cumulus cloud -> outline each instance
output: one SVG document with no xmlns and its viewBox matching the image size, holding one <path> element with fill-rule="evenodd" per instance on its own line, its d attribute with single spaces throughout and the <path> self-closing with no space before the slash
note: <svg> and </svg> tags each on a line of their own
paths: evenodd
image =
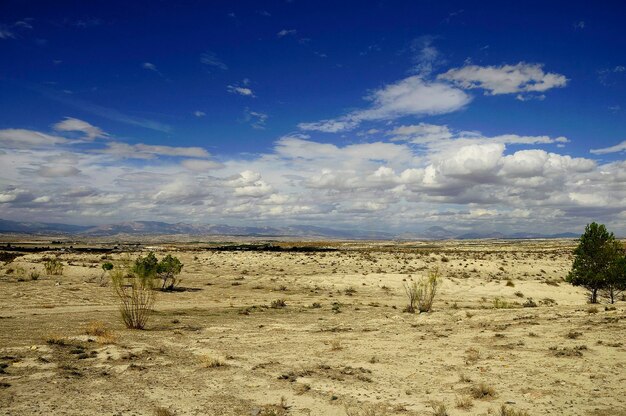
<svg viewBox="0 0 626 416">
<path fill-rule="evenodd" d="M 533 231 L 541 230 L 560 231 L 583 225 L 591 218 L 611 224 L 613 229 L 626 231 L 626 215 L 622 214 L 626 205 L 626 161 L 603 162 L 561 154 L 555 145 L 569 141 L 563 137 L 505 134 L 488 137 L 478 132 L 464 132 L 445 125 L 419 123 L 394 126 L 376 133 L 378 140 L 343 144 L 325 143 L 303 134 L 294 134 L 277 139 L 273 148 L 264 154 L 220 158 L 220 164 L 211 160 L 203 148 L 120 143 L 111 139 L 79 146 L 26 131 L 36 146 L 4 146 L 0 156 L 0 175 L 5 185 L 0 191 L 3 216 L 10 219 L 97 222 L 148 219 L 176 222 L 183 218 L 192 218 L 198 222 L 246 223 L 252 217 L 255 221 L 305 223 L 346 227 L 373 224 L 380 229 L 408 229 L 428 223 L 464 228 L 504 226 Z"/>
<path fill-rule="evenodd" d="M 416 75 L 404 79 L 376 90 L 365 98 L 372 103 L 369 108 L 353 112 L 345 116 L 338 118 L 309 123 L 299 123 L 299 128 L 303 130 L 314 130 L 326 132 L 338 132 L 353 129 L 363 121 L 388 120 L 406 116 L 421 116 L 443 114 L 459 110 L 470 102 L 471 98 L 461 90 L 441 82 L 433 81 L 427 81 Z"/>
<path fill-rule="evenodd" d="M 465 89 L 473 89 L 477 88 L 484 89 L 486 95 L 492 95 L 522 93 L 541 93 L 553 88 L 564 87 L 568 81 L 566 77 L 557 73 L 544 72 L 542 64 L 533 64 L 521 62 L 515 65 L 489 66 L 467 65 L 463 67 L 452 69 L 436 77 L 440 80 L 450 81 L 459 87 Z"/>
<path fill-rule="evenodd" d="M 444 125 L 437 125 L 425 123 L 420 123 L 416 125 L 404 125 L 394 128 L 386 134 L 392 137 L 392 141 L 405 141 L 413 144 L 425 146 L 434 149 L 439 149 L 450 146 L 458 146 L 466 144 L 487 143 L 495 143 L 520 145 L 543 144 L 558 144 L 562 145 L 570 142 L 564 135 L 554 138 L 547 136 L 526 136 L 514 134 L 506 134 L 489 137 L 483 135 L 479 132 L 473 131 L 455 131 Z"/>
<path fill-rule="evenodd" d="M 53 125 L 53 129 L 60 132 L 81 132 L 85 135 L 82 138 L 85 140 L 93 140 L 97 138 L 104 138 L 109 135 L 99 128 L 85 121 L 70 117 L 66 117 L 64 120 Z"/>
<path fill-rule="evenodd" d="M 4 129 L 0 131 L 0 143 L 2 147 L 17 148 L 39 147 L 50 146 L 69 142 L 66 138 L 50 135 L 36 131 L 23 129 Z"/>
</svg>

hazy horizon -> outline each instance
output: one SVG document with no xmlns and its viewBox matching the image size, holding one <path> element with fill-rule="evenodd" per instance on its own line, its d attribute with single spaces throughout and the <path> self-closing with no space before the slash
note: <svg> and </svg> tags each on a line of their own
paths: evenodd
<svg viewBox="0 0 626 416">
<path fill-rule="evenodd" d="M 543 233 L 581 232 L 589 221 L 605 223 L 616 235 L 626 235 L 626 56 L 626 29 L 622 23 L 626 4 L 608 1 L 600 7 L 584 2 L 530 3 L 511 5 L 488 1 L 472 7 L 465 2 L 307 2 L 297 0 L 177 5 L 142 2 L 66 3 L 7 1 L 0 6 L 0 89 L 0 218 L 5 220 L 91 225 L 133 221 L 250 226 L 309 225 L 342 229 L 416 232 L 435 226 L 462 231 Z"/>
</svg>

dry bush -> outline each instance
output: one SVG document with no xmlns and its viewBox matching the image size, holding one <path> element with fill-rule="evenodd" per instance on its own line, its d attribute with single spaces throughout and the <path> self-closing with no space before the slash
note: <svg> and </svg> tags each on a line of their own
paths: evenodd
<svg viewBox="0 0 626 416">
<path fill-rule="evenodd" d="M 115 292 L 120 300 L 120 311 L 122 319 L 127 328 L 132 329 L 143 329 L 147 322 L 152 311 L 152 307 L 155 301 L 155 293 L 153 289 L 152 277 L 140 277 L 134 274 L 128 274 L 125 267 L 118 267 L 111 272 L 111 278 Z"/>
<path fill-rule="evenodd" d="M 478 399 L 491 398 L 495 397 L 496 395 L 495 389 L 481 382 L 480 384 L 476 385 L 471 388 L 471 394 L 474 399 Z"/>
<path fill-rule="evenodd" d="M 201 366 L 205 368 L 217 368 L 226 366 L 226 364 L 218 358 L 208 355 L 201 355 L 200 358 Z"/>
<path fill-rule="evenodd" d="M 44 267 L 47 275 L 62 275 L 63 273 L 63 265 L 57 258 L 54 258 L 45 260 Z"/>
<path fill-rule="evenodd" d="M 462 397 L 457 397 L 455 403 L 456 408 L 462 409 L 464 410 L 468 410 L 473 406 L 473 402 L 472 397 L 468 396 L 464 396 Z"/>
<path fill-rule="evenodd" d="M 417 282 L 413 282 L 410 284 L 404 284 L 405 293 L 408 299 L 408 304 L 404 310 L 410 313 L 415 313 L 416 309 L 420 312 L 430 312 L 438 287 L 442 283 L 438 267 L 430 270 L 427 277 L 421 277 Z"/>
<path fill-rule="evenodd" d="M 512 409 L 503 404 L 500 409 L 498 415 L 499 416 L 529 416 L 529 413 L 525 411 Z"/>
<path fill-rule="evenodd" d="M 346 405 L 344 409 L 347 416 L 385 416 L 389 414 L 388 407 L 384 405 L 379 403 L 380 404 L 360 404 Z"/>
<path fill-rule="evenodd" d="M 270 307 L 274 309 L 280 309 L 286 307 L 287 305 L 284 299 L 279 299 L 272 301 Z"/>
<path fill-rule="evenodd" d="M 113 332 L 104 322 L 100 321 L 90 321 L 85 325 L 84 329 L 85 335 L 95 336 L 98 343 L 105 344 L 115 344 L 118 340 L 116 335 Z"/>
<path fill-rule="evenodd" d="M 155 409 L 155 416 L 174 416 L 174 413 L 170 410 L 164 407 L 159 407 Z"/>
<path fill-rule="evenodd" d="M 62 346 L 68 345 L 68 340 L 66 337 L 56 334 L 49 334 L 45 339 L 46 343 L 51 345 L 55 345 Z"/>
<path fill-rule="evenodd" d="M 444 403 L 438 403 L 432 405 L 433 409 L 433 413 L 432 411 L 433 416 L 449 416 L 449 414 L 447 410 L 447 408 Z"/>
<path fill-rule="evenodd" d="M 258 409 L 258 412 L 252 412 L 252 414 L 256 414 L 258 416 L 288 416 L 288 411 L 290 406 L 287 405 L 285 397 L 281 397 L 279 404 L 271 404 L 263 406 L 261 409 Z"/>
</svg>

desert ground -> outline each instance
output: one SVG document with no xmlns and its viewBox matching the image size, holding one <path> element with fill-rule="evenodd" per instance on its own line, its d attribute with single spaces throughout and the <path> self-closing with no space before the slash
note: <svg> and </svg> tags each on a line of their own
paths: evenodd
<svg viewBox="0 0 626 416">
<path fill-rule="evenodd" d="M 250 250 L 249 243 L 235 250 L 226 243 L 158 242 L 129 246 L 103 241 L 60 243 L 13 239 L 11 247 L 49 247 L 49 251 L 34 250 L 0 263 L 0 415 L 259 415 L 626 415 L 626 303 L 587 305 L 586 291 L 563 281 L 571 266 L 574 240 L 409 242 L 272 242 L 273 250 Z M 101 266 L 106 260 L 115 264 L 152 251 L 160 258 L 170 252 L 184 262 L 179 292 L 158 292 L 153 312 L 145 330 L 127 330 L 120 319 L 117 298 Z M 402 312 L 407 302 L 403 285 L 438 267 L 443 279 L 431 312 L 419 314 Z M 64 265 L 63 275 L 46 275 L 42 259 L 57 256 Z"/>
</svg>

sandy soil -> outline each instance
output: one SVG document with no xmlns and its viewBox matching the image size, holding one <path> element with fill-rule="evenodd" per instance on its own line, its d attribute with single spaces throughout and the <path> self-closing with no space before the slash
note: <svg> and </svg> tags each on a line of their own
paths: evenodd
<svg viewBox="0 0 626 416">
<path fill-rule="evenodd" d="M 562 282 L 571 264 L 573 241 L 482 242 L 430 243 L 313 243 L 338 249 L 330 252 L 207 251 L 202 244 L 156 244 L 150 248 L 160 257 L 171 252 L 184 262 L 182 292 L 159 293 L 147 330 L 127 330 L 120 321 L 116 297 L 102 272 L 103 255 L 67 252 L 59 256 L 65 267 L 62 276 L 45 276 L 42 259 L 52 253 L 30 253 L 0 267 L 0 415 L 168 415 L 499 415 L 503 404 L 520 415 L 626 415 L 626 302 L 589 308 L 584 290 Z M 438 266 L 444 280 L 431 313 L 413 314 L 401 312 L 407 303 L 402 283 L 423 275 Z M 287 302 L 284 308 L 268 307 L 278 298 Z M 115 253 L 108 256 L 115 263 L 129 253 Z M 531 297 L 537 307 L 523 307 Z M 35 270 L 41 275 L 36 281 L 30 277 Z"/>
</svg>

